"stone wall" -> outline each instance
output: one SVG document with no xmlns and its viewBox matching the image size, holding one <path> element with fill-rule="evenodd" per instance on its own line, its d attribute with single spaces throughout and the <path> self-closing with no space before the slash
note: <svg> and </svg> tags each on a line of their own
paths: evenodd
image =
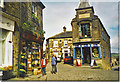
<svg viewBox="0 0 120 82">
<path fill-rule="evenodd" d="M 70 52 L 72 52 L 73 55 L 73 49 L 72 38 L 62 38 L 58 39 L 49 39 L 48 44 L 47 42 L 48 48 L 49 61 L 50 61 L 51 55 L 52 54 L 54 53 L 51 53 L 52 50 L 57 48 L 58 50 L 59 48 L 59 54 L 62 47 L 64 47 L 64 40 L 67 40 L 68 42 L 68 47 L 69 45 L 71 49 Z M 57 40 L 58 42 L 58 47 L 54 47 L 54 41 Z M 61 39 L 61 43 L 60 41 Z M 69 41 L 70 40 L 72 41 Z"/>
<path fill-rule="evenodd" d="M 10 15 L 15 18 L 16 18 L 18 19 L 13 21 L 15 21 L 15 29 L 13 33 L 13 70 L 15 75 L 18 76 L 18 57 L 20 50 L 19 52 L 20 48 L 19 50 L 20 46 L 20 43 L 23 43 L 19 41 L 22 41 L 22 39 L 20 39 L 20 34 L 19 36 L 20 30 L 21 29 L 24 22 L 27 21 L 31 21 L 32 15 L 32 2 L 23 2 L 22 1 L 21 6 L 20 8 L 20 3 L 18 2 L 5 2 L 4 5 L 4 12 Z M 41 21 L 43 20 L 42 17 L 41 12 L 42 14 L 42 10 L 38 4 L 37 7 L 38 5 L 38 10 L 39 14 L 38 12 L 39 18 Z M 41 46 L 41 51 L 43 54 L 43 43 Z M 43 28 L 43 27 L 41 23 L 41 27 L 39 28 Z M 20 19 L 21 16 L 21 21 Z M 42 23 L 44 22 L 40 22 Z"/>
</svg>

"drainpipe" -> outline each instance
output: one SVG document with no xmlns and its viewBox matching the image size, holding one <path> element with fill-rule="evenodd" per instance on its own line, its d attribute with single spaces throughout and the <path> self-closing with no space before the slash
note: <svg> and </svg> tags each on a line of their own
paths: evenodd
<svg viewBox="0 0 120 82">
<path fill-rule="evenodd" d="M 19 48 L 18 61 L 18 78 L 19 76 L 20 63 L 20 56 L 21 52 L 20 54 L 21 48 L 21 33 L 22 21 L 21 16 L 22 18 L 22 11 L 21 13 L 22 9 L 22 5 L 21 4 L 22 4 L 21 0 L 20 0 L 20 21 L 19 34 Z"/>
</svg>

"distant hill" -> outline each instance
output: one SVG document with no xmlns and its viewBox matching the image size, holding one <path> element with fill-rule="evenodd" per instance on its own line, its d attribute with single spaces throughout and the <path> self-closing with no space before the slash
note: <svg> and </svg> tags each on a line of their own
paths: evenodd
<svg viewBox="0 0 120 82">
<path fill-rule="evenodd" d="M 111 57 L 114 58 L 119 58 L 119 53 L 111 53 Z"/>
</svg>

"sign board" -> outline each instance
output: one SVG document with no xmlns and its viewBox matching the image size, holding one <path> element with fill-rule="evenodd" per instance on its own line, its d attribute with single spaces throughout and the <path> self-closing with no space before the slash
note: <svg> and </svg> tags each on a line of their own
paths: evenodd
<svg viewBox="0 0 120 82">
<path fill-rule="evenodd" d="M 95 60 L 91 60 L 91 66 L 93 66 Z"/>
<path fill-rule="evenodd" d="M 79 18 L 86 18 L 90 17 L 90 13 L 85 13 L 87 14 L 81 14 L 80 13 Z"/>
<path fill-rule="evenodd" d="M 0 23 L 0 28 L 6 29 L 7 30 L 14 31 L 14 21 L 11 20 L 2 16 L 2 21 Z"/>
<path fill-rule="evenodd" d="M 82 65 L 80 63 L 80 59 L 77 59 L 78 66 Z"/>
</svg>

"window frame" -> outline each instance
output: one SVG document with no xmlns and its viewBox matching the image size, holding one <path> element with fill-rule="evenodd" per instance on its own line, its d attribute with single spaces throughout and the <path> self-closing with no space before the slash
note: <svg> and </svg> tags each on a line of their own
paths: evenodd
<svg viewBox="0 0 120 82">
<path fill-rule="evenodd" d="M 32 3 L 32 13 L 36 15 L 37 17 L 37 7 L 35 3 Z"/>
<path fill-rule="evenodd" d="M 86 38 L 91 37 L 90 27 L 90 23 L 82 23 L 84 24 L 80 24 L 80 30 L 81 38 Z M 88 36 L 85 36 L 86 35 Z"/>
<path fill-rule="evenodd" d="M 55 40 L 53 41 L 54 43 L 53 47 L 58 47 L 58 40 Z M 57 42 L 57 46 L 56 44 Z M 55 44 L 55 42 L 56 42 L 56 43 Z"/>
</svg>

